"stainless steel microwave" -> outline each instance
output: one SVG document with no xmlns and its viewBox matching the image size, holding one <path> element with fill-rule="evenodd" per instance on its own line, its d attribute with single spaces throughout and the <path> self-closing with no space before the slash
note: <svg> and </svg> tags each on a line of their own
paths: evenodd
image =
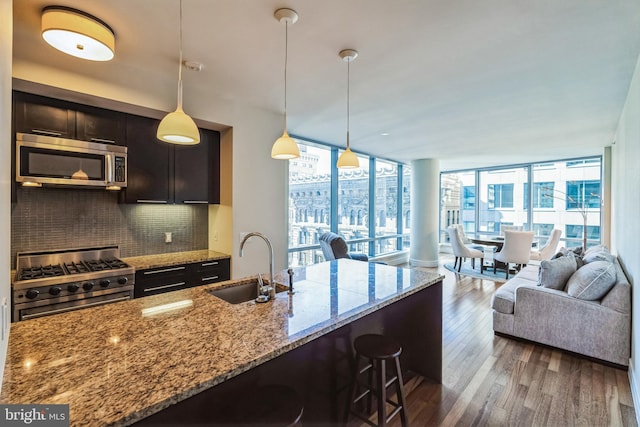
<svg viewBox="0 0 640 427">
<path fill-rule="evenodd" d="M 16 180 L 24 186 L 59 185 L 66 185 L 90 188 L 97 188 L 101 187 L 111 190 L 117 190 L 127 186 L 127 147 L 115 145 L 20 133 L 16 133 Z"/>
</svg>

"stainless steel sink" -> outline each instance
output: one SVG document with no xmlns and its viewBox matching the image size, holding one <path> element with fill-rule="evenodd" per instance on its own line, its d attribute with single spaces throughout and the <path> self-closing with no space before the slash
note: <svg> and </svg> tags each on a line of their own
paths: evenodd
<svg viewBox="0 0 640 427">
<path fill-rule="evenodd" d="M 257 281 L 254 281 L 242 283 L 227 287 L 206 290 L 212 295 L 232 304 L 237 304 L 254 300 L 257 296 Z M 280 284 L 276 283 L 276 293 L 282 292 L 287 290 L 287 287 Z"/>
</svg>

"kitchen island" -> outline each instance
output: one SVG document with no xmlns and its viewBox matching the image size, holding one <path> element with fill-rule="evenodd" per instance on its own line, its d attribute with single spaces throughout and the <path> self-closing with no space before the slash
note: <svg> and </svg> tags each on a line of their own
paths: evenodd
<svg viewBox="0 0 640 427">
<path fill-rule="evenodd" d="M 441 380 L 442 322 L 442 275 L 358 261 L 342 259 L 296 269 L 293 295 L 280 292 L 274 301 L 262 304 L 251 301 L 239 304 L 230 304 L 209 294 L 206 290 L 231 286 L 248 280 L 234 280 L 16 323 L 12 324 L 0 403 L 37 403 L 70 404 L 71 425 L 128 425 L 137 422 L 153 424 L 154 416 L 168 419 L 196 413 L 193 408 L 203 406 L 215 418 L 217 399 L 222 395 L 229 397 L 258 382 L 289 381 L 297 388 L 316 385 L 311 367 L 338 370 L 333 364 L 320 363 L 329 360 L 339 363 L 333 356 L 324 359 L 323 352 L 327 348 L 349 354 L 353 337 L 361 333 L 384 331 L 396 337 L 403 346 L 402 367 L 437 381 Z M 275 281 L 288 284 L 287 273 L 283 271 Z M 329 388 L 327 405 L 333 405 L 336 399 Z M 327 378 L 326 371 L 322 370 L 319 377 Z M 313 407 L 304 413 L 313 416 Z M 300 390 L 306 395 L 313 390 Z M 287 368 L 286 377 L 280 373 Z"/>
</svg>

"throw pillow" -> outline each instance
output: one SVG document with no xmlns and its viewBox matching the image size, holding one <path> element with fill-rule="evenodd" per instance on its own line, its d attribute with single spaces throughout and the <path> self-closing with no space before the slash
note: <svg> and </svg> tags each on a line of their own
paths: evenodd
<svg viewBox="0 0 640 427">
<path fill-rule="evenodd" d="M 596 261 L 603 261 L 614 262 L 614 256 L 611 254 L 606 246 L 599 245 L 588 249 L 585 253 L 582 260 L 586 263 L 590 263 Z"/>
<path fill-rule="evenodd" d="M 616 284 L 616 272 L 615 265 L 607 261 L 595 261 L 586 264 L 575 272 L 569 279 L 567 283 L 567 293 L 571 296 L 585 300 L 598 300 L 608 293 L 611 288 Z"/>
<path fill-rule="evenodd" d="M 568 280 L 577 270 L 577 263 L 574 255 L 570 252 L 569 254 L 555 259 L 541 261 L 538 278 L 538 286 L 541 286 L 558 290 L 563 290 Z"/>
</svg>

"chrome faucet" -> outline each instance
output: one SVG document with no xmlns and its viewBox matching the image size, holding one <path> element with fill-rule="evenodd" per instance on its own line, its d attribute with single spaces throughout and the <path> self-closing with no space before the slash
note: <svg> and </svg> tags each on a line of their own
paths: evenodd
<svg viewBox="0 0 640 427">
<path fill-rule="evenodd" d="M 264 302 L 275 298 L 274 266 L 274 254 L 272 244 L 266 236 L 258 232 L 250 232 L 244 236 L 240 244 L 239 256 L 243 257 L 243 249 L 246 242 L 252 237 L 256 236 L 264 240 L 268 247 L 269 253 L 270 275 L 269 286 L 267 287 L 262 286 L 261 274 L 259 275 L 258 286 L 258 296 L 256 299 L 257 302 Z M 268 291 L 268 295 L 264 294 Z"/>
</svg>

